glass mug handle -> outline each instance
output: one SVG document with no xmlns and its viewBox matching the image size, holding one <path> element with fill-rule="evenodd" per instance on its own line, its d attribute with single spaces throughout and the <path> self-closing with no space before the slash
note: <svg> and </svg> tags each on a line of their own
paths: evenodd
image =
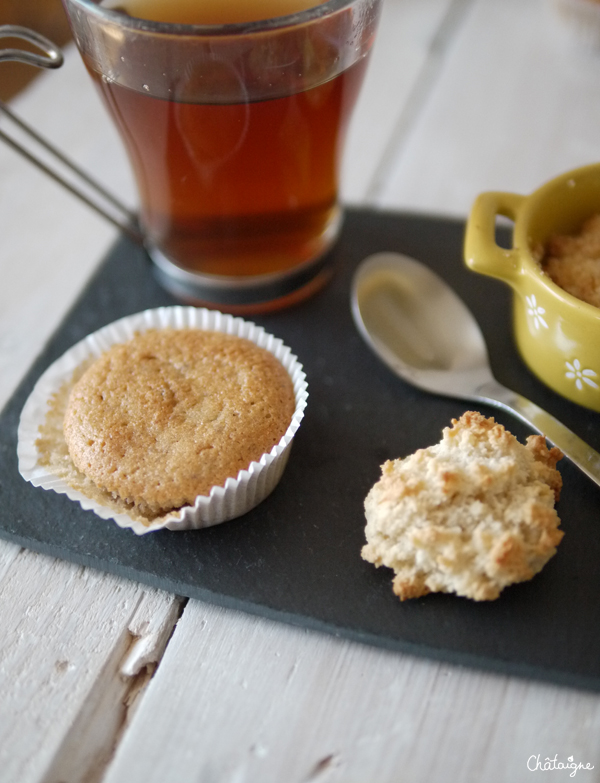
<svg viewBox="0 0 600 783">
<path fill-rule="evenodd" d="M 520 269 L 519 252 L 514 248 L 508 249 L 500 247 L 495 240 L 496 217 L 500 215 L 515 221 L 526 197 L 518 194 L 503 192 L 487 192 L 479 195 L 473 205 L 467 222 L 465 240 L 465 261 L 468 267 L 474 271 L 500 279 L 510 284 L 515 281 Z"/>
</svg>

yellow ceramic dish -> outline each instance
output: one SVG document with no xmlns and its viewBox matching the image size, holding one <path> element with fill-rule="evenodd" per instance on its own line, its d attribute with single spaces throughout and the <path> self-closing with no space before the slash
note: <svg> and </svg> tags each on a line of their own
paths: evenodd
<svg viewBox="0 0 600 783">
<path fill-rule="evenodd" d="M 545 244 L 552 234 L 575 234 L 587 218 L 600 211 L 600 163 L 568 172 L 547 183 L 528 196 L 502 192 L 489 192 L 478 195 L 468 220 L 465 243 L 465 263 L 474 271 L 503 280 L 514 289 L 513 316 L 516 344 L 525 363 L 538 378 L 558 393 L 576 403 L 600 412 L 600 309 L 581 301 L 560 288 L 542 270 L 534 254 L 536 249 Z M 511 249 L 499 247 L 495 239 L 496 218 L 499 214 L 515 221 Z"/>
</svg>

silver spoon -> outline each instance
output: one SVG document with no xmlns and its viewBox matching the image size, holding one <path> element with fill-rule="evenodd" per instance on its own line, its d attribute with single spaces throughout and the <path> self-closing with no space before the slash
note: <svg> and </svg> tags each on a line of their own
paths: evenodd
<svg viewBox="0 0 600 783">
<path fill-rule="evenodd" d="M 354 276 L 351 295 L 352 312 L 357 328 L 369 346 L 397 375 L 414 386 L 432 393 L 486 404 L 511 413 L 548 439 L 591 479 L 600 485 L 600 455 L 558 420 L 534 403 L 498 383 L 492 375 L 486 345 L 479 325 L 464 303 L 445 281 L 423 264 L 406 256 L 388 252 L 371 256 L 361 263 Z"/>
</svg>

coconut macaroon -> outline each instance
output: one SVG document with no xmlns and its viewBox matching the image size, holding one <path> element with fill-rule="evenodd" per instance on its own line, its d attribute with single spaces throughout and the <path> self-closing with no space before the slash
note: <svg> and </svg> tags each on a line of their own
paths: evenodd
<svg viewBox="0 0 600 783">
<path fill-rule="evenodd" d="M 383 565 L 394 569 L 393 590 L 401 600 L 423 596 L 430 592 L 451 592 L 480 601 L 496 599 L 506 586 L 533 578 L 554 554 L 563 535 L 554 505 L 560 494 L 562 479 L 555 466 L 563 454 L 556 448 L 548 449 L 543 436 L 530 436 L 524 446 L 502 426 L 476 412 L 467 412 L 449 428 L 444 428 L 441 443 L 418 451 L 404 459 L 385 462 L 381 478 L 370 491 L 365 502 L 367 543 L 362 550 L 362 558 L 378 566 Z"/>
<path fill-rule="evenodd" d="M 196 329 L 151 329 L 123 344 L 115 344 L 86 370 L 71 390 L 64 419 L 64 436 L 73 465 L 101 489 L 149 518 L 195 503 L 196 496 L 209 494 L 212 486 L 219 486 L 271 450 L 287 431 L 295 409 L 294 387 L 287 371 L 271 353 L 242 337 Z"/>
</svg>

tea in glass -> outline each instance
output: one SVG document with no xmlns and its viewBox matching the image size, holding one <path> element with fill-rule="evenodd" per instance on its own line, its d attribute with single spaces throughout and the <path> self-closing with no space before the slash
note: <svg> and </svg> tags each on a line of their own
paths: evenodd
<svg viewBox="0 0 600 783">
<path fill-rule="evenodd" d="M 132 165 L 140 196 L 140 218 L 148 249 L 163 284 L 179 297 L 244 312 L 286 303 L 314 290 L 330 274 L 326 254 L 339 233 L 342 214 L 338 199 L 338 179 L 345 132 L 360 88 L 375 31 L 380 0 L 335 0 L 315 6 L 313 0 L 124 0 L 110 8 L 86 0 L 64 0 L 81 54 L 121 134 Z"/>
</svg>

